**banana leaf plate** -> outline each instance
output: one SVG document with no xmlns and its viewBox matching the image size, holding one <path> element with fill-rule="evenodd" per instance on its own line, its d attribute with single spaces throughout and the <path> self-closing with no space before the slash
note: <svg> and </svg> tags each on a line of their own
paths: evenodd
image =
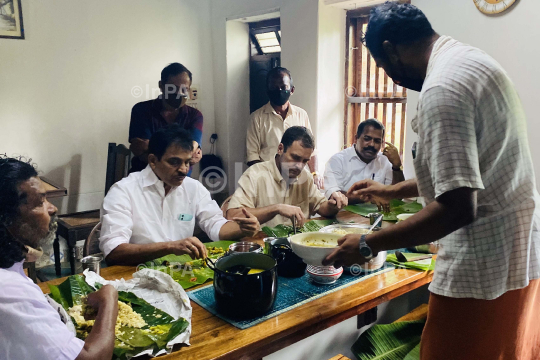
<svg viewBox="0 0 540 360">
<path fill-rule="evenodd" d="M 169 342 L 184 332 L 189 327 L 189 322 L 181 317 L 175 320 L 172 316 L 148 303 L 131 292 L 118 291 L 118 300 L 131 306 L 133 311 L 141 315 L 147 325 L 142 328 L 122 327 L 116 336 L 113 359 L 127 359 L 142 352 L 151 350 L 152 355 L 166 349 Z M 83 275 L 73 275 L 57 286 L 49 284 L 50 297 L 63 307 L 67 311 L 75 305 L 82 305 L 86 296 L 96 290 L 87 283 Z M 77 330 L 77 336 L 84 340 L 84 332 L 77 328 L 76 322 L 71 319 Z M 96 284 L 97 289 L 101 286 Z"/>
<path fill-rule="evenodd" d="M 185 289 L 188 289 L 195 286 L 203 284 L 213 278 L 214 272 L 205 265 L 202 259 L 193 260 L 189 255 L 168 255 L 146 263 L 144 267 L 160 271 L 168 274 Z M 204 244 L 208 249 L 210 259 L 216 259 L 222 256 L 235 241 L 218 241 Z"/>
</svg>

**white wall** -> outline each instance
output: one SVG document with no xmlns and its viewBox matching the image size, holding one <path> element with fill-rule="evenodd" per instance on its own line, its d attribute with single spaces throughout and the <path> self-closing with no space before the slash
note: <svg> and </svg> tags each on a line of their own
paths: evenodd
<svg viewBox="0 0 540 360">
<path fill-rule="evenodd" d="M 317 108 L 318 14 L 318 0 L 212 0 L 211 14 L 214 53 L 215 105 L 216 130 L 219 136 L 218 145 L 218 154 L 223 158 L 229 177 L 229 192 L 233 191 L 235 186 L 234 175 L 234 162 L 245 162 L 245 143 L 238 142 L 235 132 L 245 132 L 246 128 L 242 128 L 246 114 L 228 106 L 228 91 L 249 92 L 247 85 L 230 87 L 228 83 L 229 79 L 227 75 L 227 45 L 230 40 L 227 35 L 226 21 L 272 12 L 280 11 L 281 15 L 282 47 L 282 66 L 291 70 L 295 83 L 296 91 L 291 101 L 307 111 L 315 128 L 317 124 Z M 241 119 L 238 124 L 228 122 L 234 115 Z"/>
<path fill-rule="evenodd" d="M 242 173 L 243 162 L 245 157 L 246 131 L 250 118 L 249 114 L 250 112 L 249 69 L 250 53 L 249 24 L 233 20 L 226 23 L 226 36 L 227 92 L 226 91 L 227 100 L 226 125 L 229 130 L 228 135 L 220 138 L 226 142 L 229 149 L 229 153 L 227 157 L 227 173 L 232 174 L 230 184 L 236 184 Z M 234 190 L 231 186 L 230 193 Z M 239 167 L 238 171 L 235 167 Z"/>
<path fill-rule="evenodd" d="M 126 0 L 106 1 L 60 0 L 36 1 L 22 0 L 26 40 L 0 39 L 0 130 L 0 153 L 28 155 L 32 158 L 44 175 L 68 187 L 69 197 L 64 199 L 60 210 L 67 212 L 99 208 L 103 197 L 108 141 L 127 144 L 130 112 L 135 103 L 153 97 L 146 89 L 156 88 L 162 68 L 171 62 L 182 62 L 194 73 L 194 84 L 199 88 L 199 107 L 205 117 L 204 134 L 205 141 L 214 130 L 213 78 L 209 0 Z M 135 98 L 131 93 L 133 86 L 141 86 L 143 95 Z M 208 151 L 208 145 L 206 140 L 202 149 Z"/>
<path fill-rule="evenodd" d="M 540 132 L 540 121 L 538 121 L 538 82 L 540 78 L 540 69 L 538 62 L 540 51 L 536 43 L 540 36 L 540 25 L 538 21 L 540 10 L 540 1 L 520 1 L 508 11 L 498 16 L 487 16 L 478 11 L 472 0 L 412 0 L 412 4 L 419 7 L 427 16 L 435 30 L 440 34 L 449 35 L 460 41 L 471 44 L 485 51 L 497 60 L 505 69 L 515 84 L 523 103 L 528 119 L 530 146 L 537 175 L 540 169 L 540 143 L 537 139 Z M 407 114 L 409 123 L 416 110 L 416 102 L 410 97 Z M 410 145 L 413 140 L 412 132 L 409 125 L 406 154 L 410 153 Z M 540 177 L 537 176 L 537 183 L 540 184 Z"/>
<path fill-rule="evenodd" d="M 340 151 L 343 145 L 344 121 L 344 95 L 345 47 L 345 27 L 346 11 L 342 9 L 325 5 L 323 0 L 320 0 L 318 38 L 318 86 L 317 90 L 318 96 L 318 109 L 316 130 L 319 170 L 322 172 L 326 163 L 332 155 Z"/>
</svg>

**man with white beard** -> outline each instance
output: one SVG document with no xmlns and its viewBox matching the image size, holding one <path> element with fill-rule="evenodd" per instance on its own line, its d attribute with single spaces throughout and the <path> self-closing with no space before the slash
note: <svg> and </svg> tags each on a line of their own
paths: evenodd
<svg viewBox="0 0 540 360">
<path fill-rule="evenodd" d="M 56 207 L 46 200 L 44 188 L 35 169 L 31 164 L 17 159 L 0 156 L 0 325 L 0 359 L 60 359 L 65 360 L 112 359 L 115 338 L 114 333 L 118 310 L 116 289 L 109 285 L 88 296 L 88 304 L 97 311 L 96 321 L 89 335 L 85 341 L 78 339 L 61 320 L 59 315 L 49 303 L 40 289 L 23 272 L 23 262 L 45 243 L 53 241 L 56 228 Z"/>
</svg>

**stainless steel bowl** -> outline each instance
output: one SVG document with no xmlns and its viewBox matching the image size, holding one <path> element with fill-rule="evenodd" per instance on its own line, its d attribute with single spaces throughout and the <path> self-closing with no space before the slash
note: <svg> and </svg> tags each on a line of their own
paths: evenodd
<svg viewBox="0 0 540 360">
<path fill-rule="evenodd" d="M 244 253 L 249 252 L 260 253 L 264 252 L 262 246 L 256 243 L 252 242 L 236 242 L 238 243 L 234 243 L 229 246 L 229 251 L 232 253 Z"/>
</svg>

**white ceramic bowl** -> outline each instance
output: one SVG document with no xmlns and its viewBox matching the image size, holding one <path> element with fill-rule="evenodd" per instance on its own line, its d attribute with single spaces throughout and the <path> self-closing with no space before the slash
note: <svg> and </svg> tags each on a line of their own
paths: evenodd
<svg viewBox="0 0 540 360">
<path fill-rule="evenodd" d="M 340 278 L 343 273 L 343 268 L 341 267 L 337 269 L 332 266 L 316 266 L 308 265 L 306 270 L 311 279 L 315 282 L 321 284 L 332 284 Z"/>
<path fill-rule="evenodd" d="M 387 255 L 387 251 L 380 251 L 375 258 L 373 258 L 368 262 L 361 265 L 361 267 L 365 270 L 376 270 L 381 268 L 384 264 L 386 260 Z"/>
<path fill-rule="evenodd" d="M 407 213 L 409 214 L 404 213 L 402 214 L 397 215 L 398 222 L 400 222 L 405 220 L 412 216 L 416 215 L 414 214 Z"/>
<path fill-rule="evenodd" d="M 322 266 L 322 262 L 329 254 L 333 252 L 338 245 L 337 240 L 343 237 L 343 235 L 317 232 L 312 232 L 308 233 L 304 233 L 291 236 L 289 240 L 290 240 L 291 247 L 294 253 L 304 260 L 303 261 L 309 265 L 318 266 Z M 322 244 L 325 246 L 310 246 L 305 244 L 306 240 L 316 243 Z"/>
</svg>

